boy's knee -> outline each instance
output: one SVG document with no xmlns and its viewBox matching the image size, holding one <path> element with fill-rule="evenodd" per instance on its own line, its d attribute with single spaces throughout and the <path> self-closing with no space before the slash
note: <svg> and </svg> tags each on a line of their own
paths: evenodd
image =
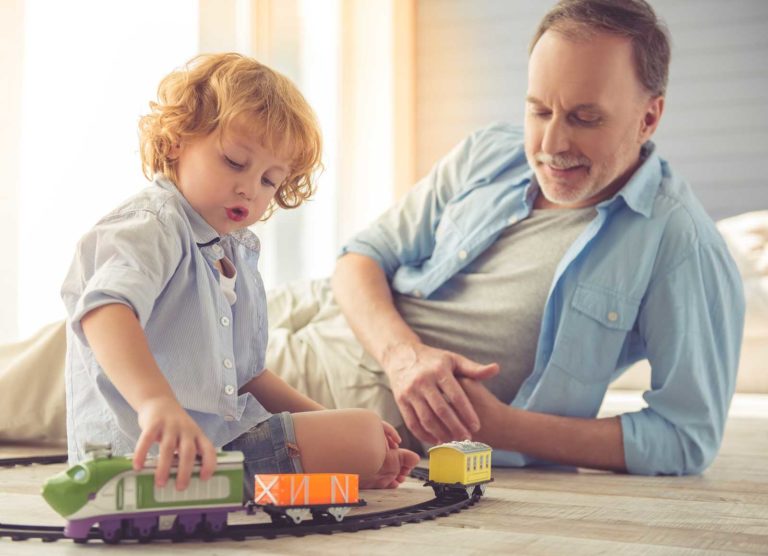
<svg viewBox="0 0 768 556">
<path fill-rule="evenodd" d="M 382 421 L 378 414 L 371 410 L 359 408 L 353 408 L 344 411 L 350 411 L 350 420 L 354 425 L 356 427 L 363 429 L 373 436 L 383 436 L 383 428 Z"/>
</svg>

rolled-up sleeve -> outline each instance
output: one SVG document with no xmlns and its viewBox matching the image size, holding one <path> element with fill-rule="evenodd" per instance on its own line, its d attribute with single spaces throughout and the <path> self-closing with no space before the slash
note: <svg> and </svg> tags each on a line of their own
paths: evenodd
<svg viewBox="0 0 768 556">
<path fill-rule="evenodd" d="M 88 344 L 82 330 L 81 319 L 89 312 L 101 306 L 114 303 L 121 303 L 130 307 L 136 314 L 142 326 L 146 325 L 158 296 L 168 282 L 180 260 L 182 250 L 178 234 L 168 227 L 173 225 L 160 221 L 155 213 L 148 211 L 136 211 L 129 214 L 103 220 L 81 239 L 69 272 L 63 284 L 61 294 L 67 309 L 72 330 L 82 343 Z"/>
<path fill-rule="evenodd" d="M 642 305 L 639 320 L 640 331 L 646 343 L 647 355 L 652 369 L 651 388 L 643 396 L 648 405 L 645 409 L 621 416 L 626 465 L 629 473 L 682 475 L 699 473 L 708 467 L 714 459 L 720 447 L 729 406 L 734 391 L 743 330 L 745 304 L 741 281 L 737 270 L 724 245 L 719 242 L 703 243 L 697 242 L 669 271 L 652 282 Z"/>
<path fill-rule="evenodd" d="M 435 233 L 446 205 L 468 182 L 466 172 L 471 166 L 471 153 L 480 136 L 489 132 L 484 130 L 470 136 L 459 144 L 437 163 L 427 176 L 421 180 L 396 204 L 379 217 L 372 225 L 352 238 L 341 250 L 341 254 L 356 253 L 365 255 L 373 259 L 381 266 L 390 281 L 401 265 L 417 266 L 431 256 L 435 245 Z"/>
</svg>

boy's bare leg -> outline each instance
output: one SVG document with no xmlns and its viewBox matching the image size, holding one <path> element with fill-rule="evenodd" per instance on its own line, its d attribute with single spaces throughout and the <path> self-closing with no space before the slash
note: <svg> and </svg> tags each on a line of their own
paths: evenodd
<svg viewBox="0 0 768 556">
<path fill-rule="evenodd" d="M 342 409 L 344 410 L 318 411 L 293 414 L 294 427 L 303 468 L 308 473 L 332 472 L 360 474 L 360 488 L 395 488 L 401 483 L 420 459 L 417 454 L 409 450 L 389 446 L 381 419 L 372 411 L 361 409 Z"/>
</svg>

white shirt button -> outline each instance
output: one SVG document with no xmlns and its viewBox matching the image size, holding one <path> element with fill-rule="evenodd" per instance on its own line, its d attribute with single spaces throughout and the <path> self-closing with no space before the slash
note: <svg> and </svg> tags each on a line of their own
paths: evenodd
<svg viewBox="0 0 768 556">
<path fill-rule="evenodd" d="M 218 255 L 222 253 L 223 251 L 223 250 L 220 245 L 216 244 L 212 246 L 212 248 L 213 252 Z"/>
<path fill-rule="evenodd" d="M 234 421 L 234 416 L 230 415 L 225 415 L 224 419 L 226 420 L 224 421 Z"/>
<path fill-rule="evenodd" d="M 223 315 L 220 319 L 221 326 L 222 325 L 226 327 L 229 326 L 230 322 L 230 320 L 228 317 L 224 316 Z"/>
<path fill-rule="evenodd" d="M 423 297 L 423 293 L 419 290 L 413 290 L 412 295 L 417 298 L 419 298 Z"/>
<path fill-rule="evenodd" d="M 233 367 L 233 362 L 229 358 L 225 358 L 223 361 L 223 364 L 225 368 L 230 369 Z"/>
<path fill-rule="evenodd" d="M 224 389 L 224 392 L 228 395 L 232 395 L 235 391 L 235 389 L 233 385 L 226 385 Z"/>
<path fill-rule="evenodd" d="M 458 257 L 460 260 L 464 260 L 467 258 L 468 254 L 466 250 L 462 250 L 458 252 Z"/>
<path fill-rule="evenodd" d="M 508 225 L 512 225 L 517 223 L 518 222 L 518 218 L 514 216 L 508 219 Z"/>
<path fill-rule="evenodd" d="M 607 314 L 607 317 L 610 322 L 614 322 L 617 321 L 619 316 L 617 312 L 613 311 L 612 311 Z"/>
</svg>

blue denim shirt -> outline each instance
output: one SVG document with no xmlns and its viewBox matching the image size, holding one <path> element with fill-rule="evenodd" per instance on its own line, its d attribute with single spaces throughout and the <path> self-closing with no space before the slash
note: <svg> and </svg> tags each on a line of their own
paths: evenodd
<svg viewBox="0 0 768 556">
<path fill-rule="evenodd" d="M 647 358 L 652 369 L 651 389 L 643 394 L 647 408 L 620 416 L 627 470 L 640 474 L 685 474 L 701 472 L 712 462 L 720 446 L 729 405 L 734 389 L 742 336 L 745 304 L 739 273 L 715 227 L 687 185 L 659 158 L 650 142 L 644 146 L 646 159 L 617 195 L 596 205 L 597 215 L 567 251 L 556 270 L 545 305 L 534 368 L 511 404 L 515 407 L 557 415 L 587 418 L 596 416 L 609 384 L 634 362 Z M 504 228 L 528 217 L 539 190 L 525 157 L 522 128 L 498 123 L 474 133 L 451 152 L 395 206 L 341 250 L 370 256 L 382 266 L 395 292 L 428 298 L 448 280 L 492 244 Z M 522 466 L 536 461 L 518 452 L 495 450 L 493 456 L 495 465 Z"/>
<path fill-rule="evenodd" d="M 69 272 L 61 290 L 68 314 L 66 380 L 69 456 L 72 462 L 83 458 L 85 442 L 110 443 L 117 454 L 131 453 L 140 434 L 136 413 L 109 380 L 97 361 L 82 331 L 81 318 L 90 311 L 105 304 L 121 303 L 133 308 L 145 333 L 153 355 L 176 397 L 216 447 L 223 446 L 271 415 L 251 394 L 238 395 L 239 388 L 263 371 L 267 334 L 266 297 L 257 266 L 260 249 L 258 237 L 246 229 L 221 237 L 205 222 L 170 181 L 158 175 L 153 184 L 104 217 L 80 241 Z M 220 287 L 214 262 L 227 255 L 237 269 L 236 302 L 231 307 Z"/>
</svg>

